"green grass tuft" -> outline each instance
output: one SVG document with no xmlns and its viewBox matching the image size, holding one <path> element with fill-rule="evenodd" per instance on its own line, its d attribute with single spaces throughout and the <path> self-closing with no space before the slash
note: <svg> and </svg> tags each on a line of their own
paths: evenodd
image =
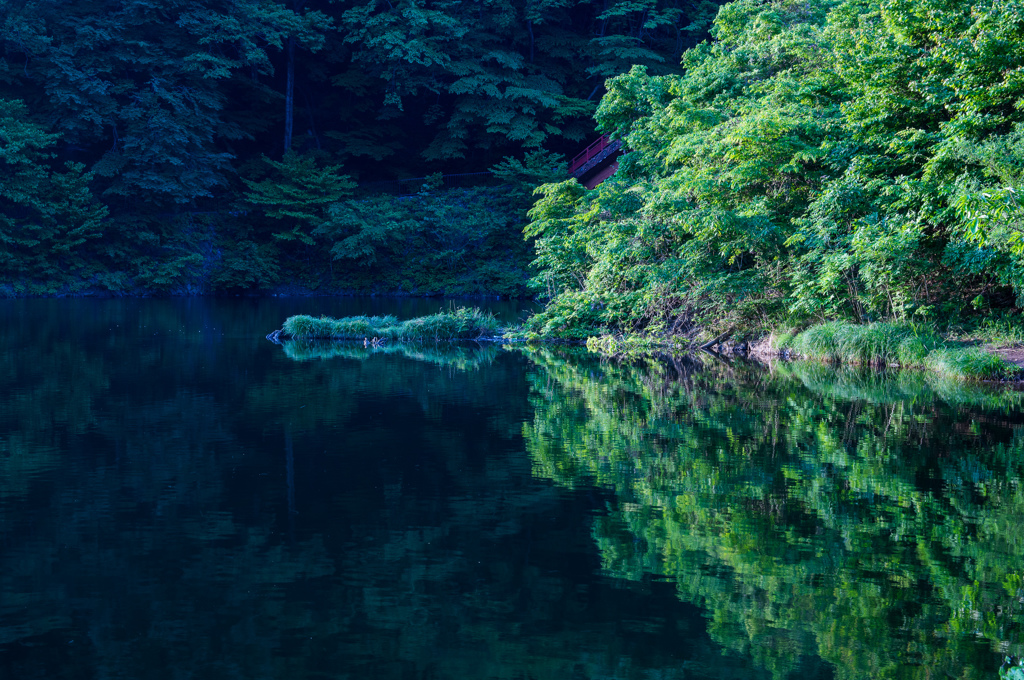
<svg viewBox="0 0 1024 680">
<path fill-rule="evenodd" d="M 1001 380 L 1011 378 L 1020 371 L 1017 367 L 1002 358 L 975 347 L 966 347 L 960 348 L 949 347 L 937 349 L 926 356 L 925 364 L 928 368 L 948 377 L 973 380 Z"/>
<path fill-rule="evenodd" d="M 830 361 L 836 361 L 840 360 L 838 345 L 838 335 L 841 328 L 847 325 L 841 322 L 832 322 L 811 327 L 796 336 L 792 341 L 791 345 L 794 351 L 809 358 Z"/>
<path fill-rule="evenodd" d="M 786 329 L 772 335 L 770 346 L 775 351 L 793 350 L 793 342 L 799 332 L 797 329 Z"/>
<path fill-rule="evenodd" d="M 841 322 L 832 322 L 809 328 L 792 339 L 790 343 L 795 351 L 809 358 L 855 364 L 921 366 L 927 354 L 939 344 L 938 338 L 930 328 L 908 323 L 876 323 L 864 325 L 857 325 Z"/>
<path fill-rule="evenodd" d="M 318 318 L 306 315 L 290 316 L 282 326 L 283 335 L 294 339 L 347 340 L 360 340 L 373 338 L 409 341 L 444 341 L 493 337 L 501 334 L 501 329 L 493 314 L 474 308 L 458 308 L 449 311 L 399 322 L 395 316 L 370 317 L 362 316 L 339 318 L 322 317 Z"/>
<path fill-rule="evenodd" d="M 971 380 L 1000 380 L 1015 376 L 1020 372 L 1014 365 L 997 356 L 974 347 L 961 347 L 944 343 L 931 327 L 904 322 L 880 323 L 857 325 L 841 322 L 831 322 L 809 328 L 792 339 L 790 343 L 795 352 L 812 359 L 864 365 L 892 365 L 927 368 L 948 377 Z"/>
</svg>

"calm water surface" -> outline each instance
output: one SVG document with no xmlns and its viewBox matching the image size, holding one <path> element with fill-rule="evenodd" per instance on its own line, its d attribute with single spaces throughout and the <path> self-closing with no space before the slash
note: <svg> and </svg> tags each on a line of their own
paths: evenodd
<svg viewBox="0 0 1024 680">
<path fill-rule="evenodd" d="M 290 314 L 394 313 L 403 318 L 438 310 L 439 300 L 274 299 L 155 301 L 6 301 L 0 307 L 0 678 L 337 678 L 424 679 L 943 678 L 998 678 L 1003 658 L 1021 655 L 1024 608 L 1024 420 L 1021 395 L 941 382 L 923 374 L 865 374 L 797 364 L 766 367 L 705 359 L 615 364 L 579 352 L 472 345 L 364 348 L 360 345 L 272 344 L 263 338 Z M 513 303 L 493 303 L 494 313 L 511 322 L 525 311 Z"/>
</svg>

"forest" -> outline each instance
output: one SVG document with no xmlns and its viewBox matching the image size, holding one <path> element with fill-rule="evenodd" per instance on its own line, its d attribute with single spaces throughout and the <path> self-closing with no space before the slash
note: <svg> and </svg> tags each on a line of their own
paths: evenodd
<svg viewBox="0 0 1024 680">
<path fill-rule="evenodd" d="M 738 0 L 722 6 L 713 24 L 713 39 L 683 53 L 683 73 L 660 75 L 641 65 L 609 80 L 595 116 L 600 129 L 622 139 L 629 149 L 616 176 L 590 192 L 570 181 L 543 186 L 526 233 L 536 239 L 538 278 L 551 302 L 531 323 L 537 332 L 588 335 L 599 329 L 675 331 L 702 325 L 762 330 L 832 320 L 960 323 L 1014 317 L 1024 292 L 1024 248 L 1019 197 L 1024 143 L 1022 123 L 1024 7 L 1020 2 L 943 0 L 813 0 L 806 2 Z"/>
<path fill-rule="evenodd" d="M 4 296 L 389 293 L 537 296 L 547 305 L 527 326 L 537 336 L 585 337 L 610 332 L 679 333 L 698 327 L 760 331 L 832 320 L 964 323 L 1017 318 L 1024 294 L 1024 229 L 1019 198 L 1024 150 L 1024 4 L 1015 0 L 733 0 L 521 0 L 514 2 L 443 0 L 161 0 L 88 0 L 71 6 L 51 0 L 10 0 L 0 8 L 0 292 Z M 601 133 L 622 141 L 625 151 L 617 174 L 591 191 L 566 175 L 566 161 Z"/>
<path fill-rule="evenodd" d="M 0 286 L 6 296 L 114 294 L 118 295 L 303 292 L 479 293 L 526 296 L 531 251 L 521 234 L 534 185 L 566 177 L 563 159 L 597 136 L 592 118 L 607 79 L 641 63 L 656 73 L 679 73 L 682 52 L 705 38 L 718 4 L 709 0 L 476 0 L 287 0 L 89 0 L 71 5 L 53 0 L 11 0 L 0 4 Z"/>
</svg>

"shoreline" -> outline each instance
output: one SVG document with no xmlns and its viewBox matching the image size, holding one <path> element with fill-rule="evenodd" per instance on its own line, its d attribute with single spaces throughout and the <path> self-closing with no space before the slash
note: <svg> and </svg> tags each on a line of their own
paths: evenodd
<svg viewBox="0 0 1024 680">
<path fill-rule="evenodd" d="M 808 331 L 819 331 L 828 326 L 863 336 L 879 327 L 894 328 L 895 324 L 843 325 L 834 322 L 810 327 L 797 334 L 781 334 L 774 331 L 751 341 L 730 342 L 723 334 L 708 342 L 689 339 L 623 335 L 591 337 L 587 341 L 587 348 L 608 357 L 622 359 L 662 353 L 670 355 L 703 352 L 718 358 L 734 357 L 752 359 L 767 363 L 773 361 L 814 361 L 823 364 L 881 369 L 918 370 L 940 374 L 965 381 L 1024 386 L 1024 346 L 991 344 L 982 338 L 954 339 L 937 334 L 897 337 L 898 343 L 893 343 L 891 338 L 873 346 L 857 346 L 840 349 L 833 345 L 817 352 L 809 351 L 807 347 L 794 347 L 792 341 Z M 910 348 L 904 347 L 909 339 Z"/>
<path fill-rule="evenodd" d="M 837 320 L 800 329 L 774 331 L 749 343 L 745 338 L 735 342 L 729 337 L 744 337 L 732 329 L 702 343 L 693 336 L 606 335 L 589 337 L 585 341 L 556 337 L 538 337 L 517 327 L 502 327 L 492 314 L 475 307 L 454 307 L 450 310 L 399 321 L 395 316 L 357 316 L 337 318 L 302 315 L 287 317 L 282 326 L 265 337 L 276 344 L 290 340 L 334 342 L 363 342 L 364 346 L 378 346 L 388 342 L 432 342 L 473 341 L 480 343 L 584 344 L 588 350 L 605 357 L 620 359 L 660 354 L 675 355 L 703 352 L 719 357 L 734 356 L 764 360 L 805 359 L 829 364 L 882 368 L 921 369 L 960 380 L 1009 384 L 1024 382 L 1024 348 L 1014 345 L 997 346 L 978 338 L 963 338 L 939 333 L 934 326 L 904 322 L 879 322 L 859 325 Z"/>
</svg>

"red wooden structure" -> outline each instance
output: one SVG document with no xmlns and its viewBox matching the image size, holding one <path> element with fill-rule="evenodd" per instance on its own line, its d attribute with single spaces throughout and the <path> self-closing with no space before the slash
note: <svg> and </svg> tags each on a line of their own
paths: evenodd
<svg viewBox="0 0 1024 680">
<path fill-rule="evenodd" d="M 611 140 L 608 135 L 603 135 L 571 160 L 569 164 L 569 174 L 585 185 L 588 189 L 592 189 L 617 171 L 618 164 L 617 160 L 622 151 L 622 142 L 618 140 Z"/>
<path fill-rule="evenodd" d="M 612 143 L 608 135 L 603 135 L 598 139 L 592 143 L 585 149 L 571 160 L 569 166 L 569 175 L 575 175 L 577 171 L 608 148 Z"/>
</svg>

